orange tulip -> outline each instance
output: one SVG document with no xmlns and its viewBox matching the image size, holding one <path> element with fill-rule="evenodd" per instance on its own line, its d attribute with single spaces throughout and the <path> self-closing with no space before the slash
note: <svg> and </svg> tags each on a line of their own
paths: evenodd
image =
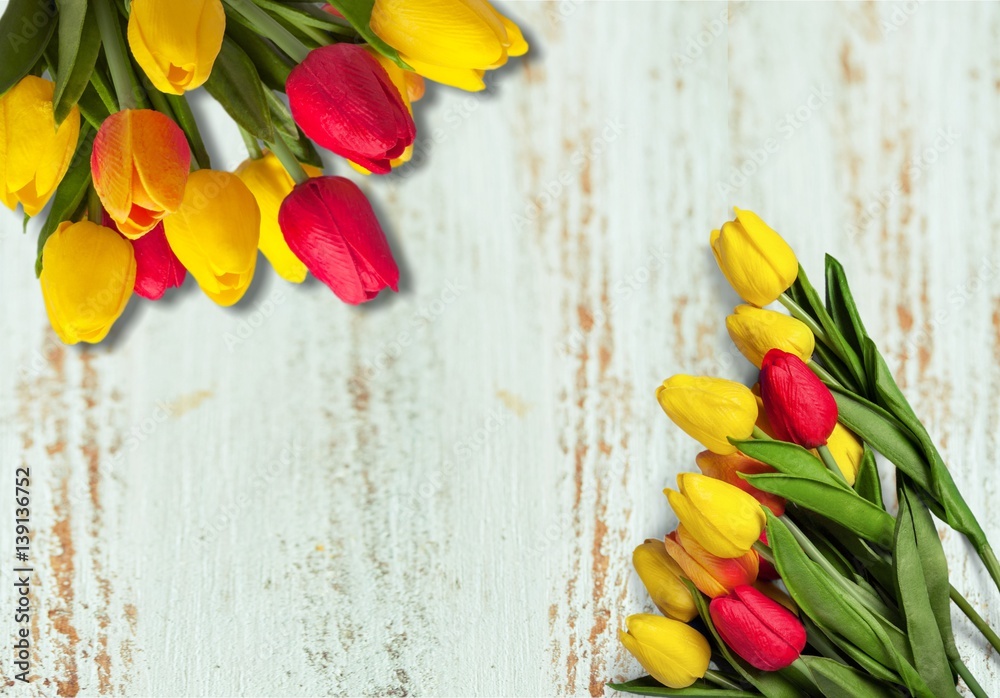
<svg viewBox="0 0 1000 698">
<path fill-rule="evenodd" d="M 91 160 L 94 186 L 106 210 L 126 237 L 136 239 L 153 229 L 167 214 L 176 211 L 181 206 L 190 167 L 190 151 L 184 132 L 168 117 L 152 110 L 126 110 L 112 115 L 104 121 L 95 139 Z"/>
<path fill-rule="evenodd" d="M 665 548 L 684 573 L 700 591 L 713 598 L 730 593 L 735 587 L 753 583 L 757 578 L 759 566 L 758 554 L 752 549 L 739 557 L 731 558 L 721 558 L 710 553 L 688 533 L 683 525 L 679 525 L 676 530 L 667 536 L 664 541 Z"/>
<path fill-rule="evenodd" d="M 784 498 L 758 489 L 742 478 L 739 473 L 750 474 L 771 473 L 776 472 L 773 467 L 738 452 L 726 455 L 722 455 L 706 450 L 696 455 L 696 463 L 704 475 L 726 482 L 737 487 L 751 495 L 761 504 L 769 508 L 775 516 L 781 516 L 785 509 L 785 502 Z"/>
</svg>

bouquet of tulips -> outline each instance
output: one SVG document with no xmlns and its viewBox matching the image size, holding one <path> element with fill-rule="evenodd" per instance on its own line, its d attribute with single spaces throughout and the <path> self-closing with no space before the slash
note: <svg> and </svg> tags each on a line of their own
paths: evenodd
<svg viewBox="0 0 1000 698">
<path fill-rule="evenodd" d="M 725 324 L 740 353 L 761 370 L 755 388 L 718 378 L 677 375 L 663 382 L 656 395 L 668 418 L 708 449 L 695 458 L 701 472 L 678 475 L 678 489 L 664 491 L 680 525 L 662 540 L 650 539 L 634 550 L 633 564 L 660 614 L 630 615 L 619 638 L 650 676 L 612 686 L 621 691 L 650 695 L 795 697 L 799 696 L 956 696 L 960 679 L 976 697 L 986 696 L 957 651 L 951 620 L 953 602 L 999 652 L 1000 639 L 951 583 L 934 515 L 968 538 L 999 589 L 1000 569 L 986 536 L 956 487 L 937 448 L 898 387 L 860 317 L 841 265 L 827 256 L 824 297 L 812 286 L 788 244 L 753 212 L 736 209 L 736 217 L 711 234 L 711 245 L 722 273 L 747 304 L 737 307 Z M 898 507 L 886 507 L 878 462 L 892 464 Z M 777 300 L 790 314 L 765 308 Z"/>
<path fill-rule="evenodd" d="M 469 91 L 484 90 L 483 74 L 528 51 L 520 29 L 484 0 L 332 0 L 328 3 L 275 0 L 9 0 L 0 28 L 0 201 L 32 218 L 52 203 L 39 235 L 36 265 L 49 320 L 64 343 L 102 341 L 134 293 L 155 301 L 191 274 L 208 297 L 223 307 L 238 302 L 252 282 L 259 248 L 281 277 L 298 284 L 311 272 L 347 304 L 365 303 L 387 287 L 397 291 L 399 272 L 390 247 L 366 196 L 349 178 L 324 175 L 314 143 L 342 157 L 358 172 L 385 174 L 411 159 L 416 132 L 411 105 L 424 94 L 424 77 Z M 244 138 L 249 158 L 233 173 L 214 170 L 185 94 L 202 86 L 228 112 Z"/>
</svg>

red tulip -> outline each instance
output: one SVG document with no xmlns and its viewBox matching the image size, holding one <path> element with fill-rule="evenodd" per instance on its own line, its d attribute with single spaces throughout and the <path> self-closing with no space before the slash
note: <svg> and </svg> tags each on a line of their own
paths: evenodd
<svg viewBox="0 0 1000 698">
<path fill-rule="evenodd" d="M 390 161 L 401 156 L 414 141 L 416 132 L 414 121 L 404 101 L 388 75 L 375 58 L 359 45 L 342 43 L 316 48 L 291 73 L 285 85 L 293 117 L 306 135 L 320 145 L 374 173 L 385 174 L 391 170 Z"/>
<path fill-rule="evenodd" d="M 359 304 L 372 299 L 386 286 L 398 292 L 399 271 L 384 233 L 366 197 L 354 183 L 342 177 L 318 177 L 299 184 L 283 202 L 277 217 L 287 245 L 315 276 L 328 286 L 343 302 Z"/>
<path fill-rule="evenodd" d="M 760 391 L 766 413 L 776 438 L 795 443 L 809 450 L 825 444 L 836 426 L 838 417 L 837 405 L 830 391 L 798 356 L 776 349 L 771 349 L 763 359 L 760 375 Z"/>
<path fill-rule="evenodd" d="M 758 573 L 758 580 L 771 581 L 780 579 L 780 575 L 772 563 L 765 559 L 763 556 L 759 556 Z M 759 540 L 765 545 L 769 545 L 767 537 L 766 530 L 761 533 Z"/>
<path fill-rule="evenodd" d="M 712 599 L 709 609 L 713 624 L 725 643 L 738 655 L 756 668 L 765 671 L 776 671 L 793 663 L 800 655 L 806 643 L 806 631 L 797 617 L 783 606 L 750 586 L 738 586 L 729 595 Z"/>
<path fill-rule="evenodd" d="M 150 231 L 141 237 L 130 241 L 132 243 L 137 269 L 134 287 L 134 292 L 144 298 L 151 300 L 159 300 L 169 288 L 181 286 L 186 278 L 186 270 L 171 249 L 167 241 L 162 221 Z M 103 225 L 114 230 L 119 229 L 106 210 L 103 215 Z"/>
</svg>

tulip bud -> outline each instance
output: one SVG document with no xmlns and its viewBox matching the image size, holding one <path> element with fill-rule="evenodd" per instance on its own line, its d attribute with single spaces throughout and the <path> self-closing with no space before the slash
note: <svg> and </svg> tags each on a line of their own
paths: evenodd
<svg viewBox="0 0 1000 698">
<path fill-rule="evenodd" d="M 677 478 L 679 492 L 669 489 L 664 490 L 670 504 L 681 524 L 704 548 L 714 555 L 725 558 L 735 558 L 744 555 L 758 539 L 767 519 L 757 500 L 742 490 L 727 483 L 700 474 L 690 473 L 680 473 Z"/>
<path fill-rule="evenodd" d="M 52 81 L 28 74 L 0 98 L 0 200 L 13 211 L 20 202 L 27 216 L 35 216 L 44 208 L 67 172 L 77 145 L 80 128 L 80 111 L 74 105 L 65 119 L 57 128 L 55 121 L 53 101 L 55 86 Z"/>
<path fill-rule="evenodd" d="M 180 208 L 164 221 L 166 236 L 171 248 L 198 283 L 204 293 L 220 306 L 232 306 L 245 294 L 252 280 L 256 265 L 260 226 L 260 211 L 253 194 L 240 179 L 231 173 L 201 169 L 191 173 Z"/>
<path fill-rule="evenodd" d="M 698 614 L 690 592 L 681 580 L 682 572 L 677 563 L 668 555 L 663 543 L 656 540 L 648 540 L 634 549 L 632 560 L 634 567 L 655 605 L 666 616 L 685 622 L 689 621 Z"/>
<path fill-rule="evenodd" d="M 838 414 L 836 402 L 829 390 L 799 357 L 773 348 L 764 357 L 760 374 L 761 397 L 775 437 L 811 449 L 826 444 L 837 423 Z"/>
<path fill-rule="evenodd" d="M 676 375 L 665 381 L 657 390 L 657 398 L 664 412 L 683 430 L 710 450 L 723 455 L 733 453 L 737 450 L 726 438 L 731 437 L 738 440 L 746 439 L 752 434 L 757 414 L 756 402 L 750 390 L 741 384 L 717 378 Z"/>
<path fill-rule="evenodd" d="M 136 263 L 136 274 L 134 290 L 137 295 L 150 300 L 159 300 L 169 288 L 182 286 L 187 272 L 168 245 L 162 222 L 152 230 L 139 238 L 131 241 Z M 104 227 L 117 230 L 115 223 L 105 211 L 102 222 Z"/>
<path fill-rule="evenodd" d="M 329 287 L 344 303 L 359 304 L 374 298 L 386 287 L 398 292 L 399 272 L 388 243 L 368 200 L 354 183 L 342 177 L 318 177 L 298 185 L 283 203 L 279 212 L 279 222 L 285 239 L 293 253 L 305 263 L 310 272 Z"/>
<path fill-rule="evenodd" d="M 726 326 L 731 339 L 739 350 L 751 363 L 760 368 L 764 356 L 770 349 L 778 348 L 795 355 L 805 361 L 809 361 L 813 353 L 815 345 L 815 338 L 808 326 L 796 319 L 784 314 L 747 305 L 736 306 L 734 313 L 726 318 Z"/>
<path fill-rule="evenodd" d="M 520 56 L 528 51 L 528 45 L 517 25 L 498 13 L 486 0 L 375 0 L 369 25 L 377 35 L 399 52 L 404 61 L 420 74 L 432 80 L 471 91 L 484 90 L 483 75 L 485 71 L 503 65 L 509 56 Z"/>
<path fill-rule="evenodd" d="M 766 581 L 771 581 L 780 579 L 780 575 L 777 571 L 773 564 L 763 557 L 759 556 L 758 575 L 758 579 Z M 769 545 L 767 537 L 766 528 L 759 537 L 759 541 L 765 545 Z"/>
<path fill-rule="evenodd" d="M 627 631 L 619 631 L 619 638 L 624 646 L 653 678 L 665 686 L 677 689 L 688 687 L 706 674 L 711 658 L 711 648 L 705 637 L 695 629 L 682 622 L 650 614 L 634 614 L 625 619 Z"/>
<path fill-rule="evenodd" d="M 127 37 L 133 56 L 153 84 L 160 92 L 177 95 L 198 88 L 208 80 L 215 61 L 221 49 L 225 32 L 226 18 L 222 0 L 132 0 L 128 24 Z"/>
<path fill-rule="evenodd" d="M 327 149 L 360 165 L 371 172 L 382 174 L 391 171 L 390 161 L 400 157 L 414 141 L 416 130 L 412 117 L 398 90 L 378 61 L 363 48 L 354 44 L 341 43 L 321 47 L 310 52 L 306 59 L 292 70 L 286 83 L 287 96 L 294 119 L 309 138 Z"/>
<path fill-rule="evenodd" d="M 80 342 L 97 343 L 106 337 L 114 323 L 122 314 L 131 296 L 136 276 L 136 264 L 131 244 L 115 231 L 88 221 L 75 223 L 63 222 L 44 244 L 40 283 L 49 320 L 58 337 L 68 345 Z"/>
<path fill-rule="evenodd" d="M 293 254 L 284 238 L 278 222 L 279 211 L 282 203 L 295 187 L 295 182 L 275 155 L 267 151 L 261 159 L 248 159 L 236 169 L 236 174 L 254 195 L 261 212 L 261 226 L 259 247 L 280 277 L 295 283 L 301 283 L 307 275 L 306 265 Z M 311 177 L 322 177 L 322 170 L 309 165 L 303 165 L 303 169 Z"/>
<path fill-rule="evenodd" d="M 777 472 L 773 467 L 738 452 L 727 455 L 720 455 L 706 450 L 696 455 L 696 463 L 704 475 L 723 481 L 740 489 L 754 497 L 760 504 L 769 508 L 775 516 L 781 516 L 785 509 L 785 499 L 776 495 L 760 490 L 741 477 L 740 474 L 756 474 Z"/>
<path fill-rule="evenodd" d="M 713 598 L 730 593 L 735 587 L 753 583 L 758 576 L 759 566 L 759 557 L 756 551 L 751 550 L 738 557 L 724 558 L 712 554 L 693 538 L 683 525 L 679 525 L 677 529 L 666 537 L 662 546 L 683 572 L 686 577 L 703 593 Z"/>
<path fill-rule="evenodd" d="M 806 633 L 804 627 L 797 617 L 781 605 L 750 586 L 742 586 L 736 588 L 730 595 L 713 599 L 709 607 L 711 618 L 718 633 L 726 644 L 738 655 L 754 667 L 763 671 L 777 671 L 793 663 L 800 655 L 806 644 Z"/>
<path fill-rule="evenodd" d="M 853 487 L 861 464 L 864 451 L 863 446 L 854 433 L 838 422 L 829 437 L 827 445 L 847 483 Z"/>
<path fill-rule="evenodd" d="M 765 596 L 779 604 L 798 617 L 799 614 L 799 608 L 793 599 L 781 588 L 775 584 L 763 581 L 759 574 L 757 582 L 756 580 L 752 586 Z"/>
<path fill-rule="evenodd" d="M 110 115 L 102 124 L 95 139 L 91 159 L 94 186 L 105 208 L 122 234 L 131 239 L 136 239 L 155 227 L 167 214 L 177 210 L 183 200 L 190 167 L 190 149 L 183 131 L 166 115 L 152 110 L 126 110 Z"/>
<path fill-rule="evenodd" d="M 716 261 L 732 287 L 748 303 L 762 307 L 774 302 L 796 280 L 798 273 L 798 264 L 795 254 L 785 241 L 753 212 L 745 210 L 736 209 L 736 219 L 725 223 L 720 230 L 712 231 L 710 241 Z"/>
</svg>

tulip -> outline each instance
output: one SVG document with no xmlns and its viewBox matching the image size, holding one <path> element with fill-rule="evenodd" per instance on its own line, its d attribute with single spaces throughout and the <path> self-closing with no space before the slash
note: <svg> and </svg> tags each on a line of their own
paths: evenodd
<svg viewBox="0 0 1000 698">
<path fill-rule="evenodd" d="M 760 368 L 764 356 L 770 349 L 777 348 L 797 356 L 804 361 L 809 361 L 813 353 L 815 345 L 815 338 L 808 326 L 796 319 L 784 314 L 747 305 L 736 306 L 734 313 L 726 318 L 726 326 L 731 339 L 739 350 L 751 363 Z"/>
<path fill-rule="evenodd" d="M 63 222 L 44 243 L 40 283 L 49 320 L 58 337 L 68 345 L 80 342 L 97 343 L 104 339 L 125 308 L 132 293 L 136 274 L 136 263 L 131 244 L 115 231 L 92 222 L 84 221 L 76 223 Z"/>
<path fill-rule="evenodd" d="M 829 437 L 827 445 L 839 469 L 850 486 L 854 485 L 861 464 L 864 451 L 864 447 L 853 432 L 839 423 L 837 423 Z"/>
<path fill-rule="evenodd" d="M 662 542 L 655 540 L 648 540 L 634 549 L 632 560 L 633 565 L 651 598 L 659 610 L 666 616 L 685 622 L 689 621 L 698 614 L 690 592 L 681 580 L 682 570 L 667 552 Z"/>
<path fill-rule="evenodd" d="M 485 71 L 503 65 L 509 56 L 520 56 L 528 51 L 528 45 L 517 25 L 497 12 L 486 0 L 375 0 L 369 25 L 376 34 L 399 52 L 403 60 L 418 73 L 432 80 L 471 91 L 485 89 L 483 78 Z"/>
<path fill-rule="evenodd" d="M 652 677 L 665 686 L 677 689 L 688 687 L 706 674 L 711 658 L 711 648 L 705 637 L 695 629 L 680 621 L 649 614 L 635 614 L 626 618 L 626 631 L 619 630 L 619 639 L 626 648 Z"/>
<path fill-rule="evenodd" d="M 152 110 L 125 110 L 112 115 L 104 121 L 95 138 L 91 159 L 94 186 L 104 206 L 122 234 L 131 239 L 136 239 L 152 229 L 168 214 L 178 210 L 183 199 L 190 166 L 190 150 L 184 133 L 168 116 Z"/>
<path fill-rule="evenodd" d="M 772 600 L 778 603 L 795 615 L 799 615 L 799 608 L 793 599 L 781 588 L 775 584 L 764 581 L 760 573 L 757 581 L 752 584 L 753 588 Z M 761 565 L 766 564 L 762 558 Z M 761 571 L 763 573 L 763 566 Z"/>
<path fill-rule="evenodd" d="M 159 300 L 169 288 L 182 286 L 187 272 L 168 245 L 162 222 L 158 226 L 142 237 L 131 241 L 136 262 L 136 277 L 133 291 L 138 295 L 149 300 Z M 102 218 L 104 227 L 117 230 L 115 223 L 105 211 Z"/>
<path fill-rule="evenodd" d="M 716 378 L 675 375 L 665 381 L 657 390 L 657 398 L 664 412 L 683 430 L 713 452 L 725 455 L 738 450 L 727 440 L 727 436 L 739 440 L 748 438 L 752 433 L 757 416 L 756 402 L 750 390 L 738 383 Z"/>
<path fill-rule="evenodd" d="M 233 305 L 244 295 L 252 280 L 256 265 L 260 226 L 260 210 L 252 193 L 238 177 L 230 173 L 202 169 L 191 173 L 180 209 L 165 219 L 164 224 L 167 240 L 180 261 L 192 274 L 205 294 L 218 304 L 224 306 Z"/>
<path fill-rule="evenodd" d="M 785 509 L 785 501 L 782 497 L 760 490 L 741 477 L 740 474 L 756 474 L 776 472 L 774 468 L 738 452 L 727 455 L 721 455 L 706 450 L 696 455 L 696 463 L 704 475 L 723 481 L 740 489 L 754 497 L 760 504 L 770 509 L 775 516 L 781 516 Z"/>
<path fill-rule="evenodd" d="M 387 240 L 366 197 L 354 183 L 342 177 L 317 177 L 298 185 L 283 203 L 279 212 L 279 222 L 285 239 L 293 253 L 305 263 L 310 272 L 329 287 L 343 301 L 352 304 L 360 304 L 376 297 L 386 287 L 398 292 L 399 272 Z"/>
<path fill-rule="evenodd" d="M 838 414 L 836 402 L 829 390 L 815 375 L 800 358 L 779 349 L 772 349 L 764 357 L 760 374 L 760 384 L 761 398 L 775 437 L 810 449 L 825 445 L 837 423 Z"/>
<path fill-rule="evenodd" d="M 414 141 L 416 130 L 412 117 L 399 91 L 376 59 L 363 48 L 354 44 L 341 43 L 321 47 L 310 52 L 304 61 L 293 69 L 286 83 L 286 90 L 293 116 L 306 135 L 320 145 L 360 165 L 371 172 L 382 174 L 391 171 L 390 161 L 400 157 Z"/>
<path fill-rule="evenodd" d="M 664 490 L 669 503 L 683 526 L 704 548 L 714 555 L 725 558 L 735 558 L 744 555 L 758 539 L 766 521 L 765 515 L 757 500 L 737 487 L 701 474 L 681 473 L 677 478 L 679 492 L 669 489 Z"/>
<path fill-rule="evenodd" d="M 773 564 L 763 557 L 759 555 L 758 576 L 759 580 L 769 581 L 778 580 L 780 576 Z M 769 546 L 766 530 L 763 530 L 758 540 L 766 546 Z"/>
<path fill-rule="evenodd" d="M 753 212 L 736 209 L 736 219 L 725 223 L 720 230 L 712 231 L 710 241 L 717 263 L 732 287 L 746 301 L 760 308 L 775 301 L 796 280 L 798 273 L 798 264 L 795 254 L 785 241 Z"/>
<path fill-rule="evenodd" d="M 713 598 L 730 593 L 735 587 L 753 583 L 758 576 L 759 566 L 759 557 L 756 551 L 751 550 L 738 557 L 728 558 L 719 557 L 710 553 L 681 524 L 677 529 L 666 537 L 662 546 L 683 572 L 686 577 L 703 593 Z"/>
<path fill-rule="evenodd" d="M 261 223 L 259 247 L 280 277 L 294 283 L 302 283 L 307 275 L 306 265 L 294 255 L 285 240 L 278 222 L 278 215 L 282 203 L 295 187 L 295 182 L 278 159 L 273 153 L 267 152 L 259 159 L 249 159 L 240 165 L 235 173 L 254 195 L 261 213 Z M 322 176 L 322 170 L 309 165 L 301 165 L 310 178 Z"/>
<path fill-rule="evenodd" d="M 226 22 L 225 11 L 221 0 L 132 0 L 127 35 L 132 54 L 149 79 L 160 92 L 177 95 L 198 88 L 207 81 L 223 43 Z"/>
<path fill-rule="evenodd" d="M 754 395 L 758 413 L 756 423 L 756 427 L 769 437 L 774 438 L 774 431 L 767 417 L 767 414 L 760 396 L 760 385 L 757 383 L 750 389 Z"/>
<path fill-rule="evenodd" d="M 750 586 L 739 586 L 728 596 L 713 599 L 709 607 L 711 618 L 718 633 L 726 644 L 738 655 L 754 667 L 763 671 L 777 671 L 793 663 L 800 655 L 806 644 L 806 630 L 796 616 L 780 604 Z"/>
<path fill-rule="evenodd" d="M 55 84 L 49 80 L 28 74 L 0 98 L 0 200 L 13 211 L 20 202 L 27 216 L 35 216 L 46 206 L 68 169 L 76 148 L 80 129 L 80 113 L 78 107 L 73 106 L 65 120 L 56 127 L 53 103 Z"/>
</svg>

